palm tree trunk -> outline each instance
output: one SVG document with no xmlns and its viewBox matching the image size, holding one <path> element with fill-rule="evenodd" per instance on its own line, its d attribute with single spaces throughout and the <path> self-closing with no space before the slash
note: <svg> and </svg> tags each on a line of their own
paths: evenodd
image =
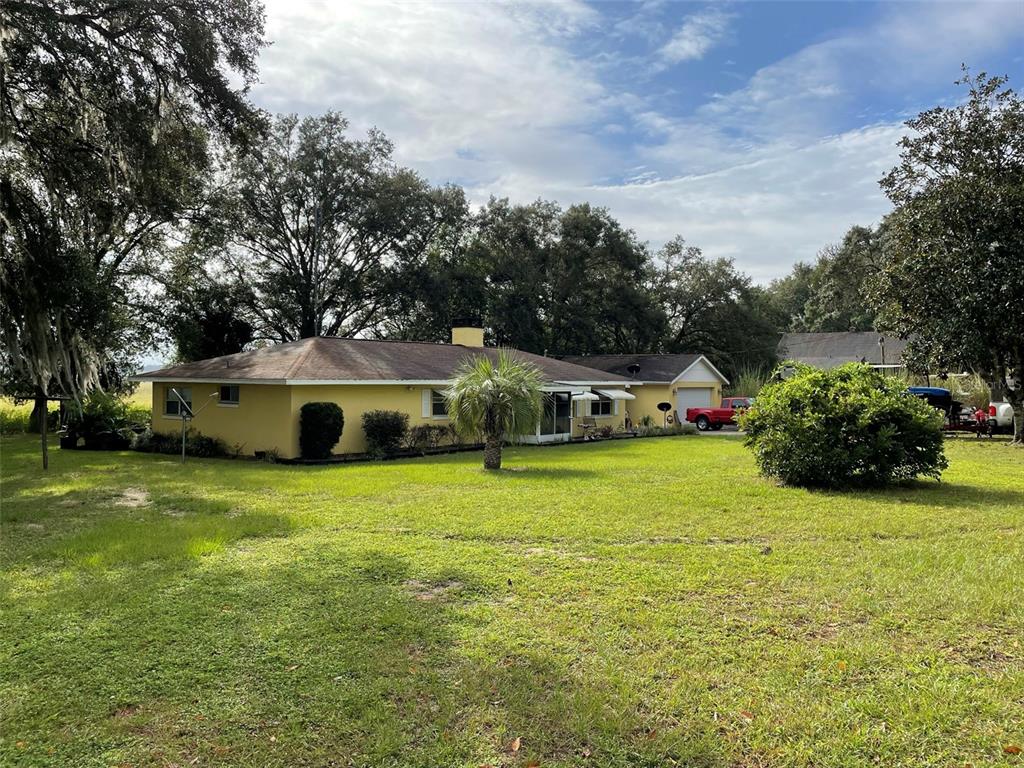
<svg viewBox="0 0 1024 768">
<path fill-rule="evenodd" d="M 485 440 L 484 455 L 484 466 L 485 470 L 498 470 L 501 468 L 502 452 L 502 443 L 501 439 L 488 435 Z"/>
</svg>

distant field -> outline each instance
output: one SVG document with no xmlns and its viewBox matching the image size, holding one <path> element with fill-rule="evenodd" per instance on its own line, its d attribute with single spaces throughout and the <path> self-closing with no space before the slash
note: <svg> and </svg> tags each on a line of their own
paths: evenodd
<svg viewBox="0 0 1024 768">
<path fill-rule="evenodd" d="M 31 402 L 16 403 L 12 398 L 0 397 L 0 434 L 17 434 L 27 431 L 29 419 L 33 406 Z M 152 404 L 152 385 L 149 381 L 137 384 L 135 390 L 127 397 L 130 403 L 149 409 Z M 52 412 L 59 410 L 57 402 L 51 402 L 48 409 Z"/>
<path fill-rule="evenodd" d="M 52 451 L 50 474 L 41 474 L 34 437 L 18 436 L 2 440 L 3 590 L 0 594 L 0 764 L 23 766 L 627 766 L 756 767 L 1024 766 L 1014 750 L 1024 736 L 1024 453 L 990 441 L 953 440 L 945 479 L 870 493 L 824 493 L 780 488 L 760 478 L 739 440 L 704 436 L 509 450 L 505 472 L 485 474 L 476 453 L 373 464 L 305 468 L 148 455 Z"/>
</svg>

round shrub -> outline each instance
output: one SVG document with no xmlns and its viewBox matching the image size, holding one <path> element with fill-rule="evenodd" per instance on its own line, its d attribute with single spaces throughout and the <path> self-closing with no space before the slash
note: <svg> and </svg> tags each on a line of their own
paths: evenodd
<svg viewBox="0 0 1024 768">
<path fill-rule="evenodd" d="M 366 411 L 362 416 L 362 424 L 367 444 L 367 452 L 374 456 L 381 457 L 394 455 L 402 446 L 408 431 L 408 415 L 397 411 L 383 410 Z"/>
<path fill-rule="evenodd" d="M 300 410 L 300 455 L 305 459 L 325 459 L 329 457 L 334 446 L 340 438 L 343 432 L 344 420 L 342 409 L 334 402 L 311 402 L 303 405 Z"/>
<path fill-rule="evenodd" d="M 937 479 L 947 464 L 943 451 L 943 414 L 922 400 L 907 393 L 904 383 L 857 362 L 826 371 L 794 363 L 784 363 L 739 420 L 762 474 L 793 486 L 829 488 L 882 485 L 923 475 Z"/>
</svg>

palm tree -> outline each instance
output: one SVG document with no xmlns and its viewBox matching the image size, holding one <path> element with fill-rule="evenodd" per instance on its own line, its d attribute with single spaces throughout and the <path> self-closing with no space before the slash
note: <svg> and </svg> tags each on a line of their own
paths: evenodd
<svg viewBox="0 0 1024 768">
<path fill-rule="evenodd" d="M 464 435 L 481 435 L 484 440 L 484 468 L 490 470 L 501 469 L 502 442 L 507 438 L 534 433 L 543 413 L 542 394 L 543 375 L 537 367 L 518 358 L 510 350 L 500 349 L 496 361 L 486 356 L 476 356 L 463 363 L 457 371 L 455 380 L 448 392 L 448 414 L 456 431 Z"/>
</svg>

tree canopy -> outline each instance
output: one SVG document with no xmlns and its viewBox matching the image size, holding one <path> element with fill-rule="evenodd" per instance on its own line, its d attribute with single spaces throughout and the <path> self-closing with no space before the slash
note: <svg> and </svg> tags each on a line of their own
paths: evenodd
<svg viewBox="0 0 1024 768">
<path fill-rule="evenodd" d="M 9 0 L 3 7 L 0 56 L 0 135 L 4 148 L 0 168 L 0 269 L 5 299 L 0 308 L 5 371 L 29 380 L 42 402 L 55 389 L 77 399 L 98 383 L 101 362 L 116 350 L 147 342 L 146 279 L 159 252 L 164 231 L 197 196 L 208 160 L 207 135 L 211 130 L 239 142 L 255 119 L 245 97 L 245 85 L 253 79 L 263 30 L 262 7 L 252 0 L 181 0 L 175 3 L 90 0 Z"/>
<path fill-rule="evenodd" d="M 412 171 L 394 164 L 392 144 L 376 130 L 360 141 L 347 136 L 348 122 L 336 112 L 314 117 L 280 116 L 274 119 L 268 133 L 247 152 L 230 156 L 220 189 L 216 224 L 223 237 L 216 254 L 229 278 L 247 289 L 239 292 L 258 337 L 281 342 L 317 335 L 353 335 L 377 329 L 389 315 L 408 267 L 422 257 L 431 242 L 447 224 L 457 223 L 466 211 L 461 188 L 434 188 Z"/>
<path fill-rule="evenodd" d="M 896 208 L 888 220 L 890 241 L 873 294 L 885 325 L 910 340 L 908 355 L 921 368 L 978 370 L 1003 388 L 1016 413 L 1016 443 L 1024 442 L 1024 280 L 1024 100 L 1006 85 L 1007 79 L 980 74 L 972 78 L 966 71 L 959 83 L 968 88 L 967 100 L 958 106 L 929 109 L 906 123 L 913 133 L 902 139 L 900 162 L 880 183 Z"/>
</svg>

